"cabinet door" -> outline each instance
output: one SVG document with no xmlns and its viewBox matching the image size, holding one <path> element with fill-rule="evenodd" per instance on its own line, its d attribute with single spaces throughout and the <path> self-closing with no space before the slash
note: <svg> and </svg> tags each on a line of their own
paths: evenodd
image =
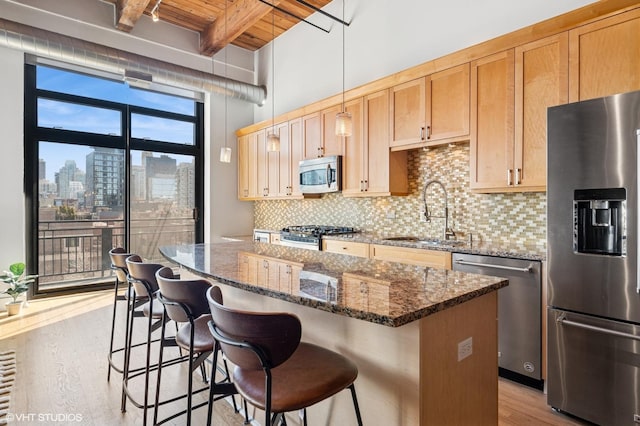
<svg viewBox="0 0 640 426">
<path fill-rule="evenodd" d="M 426 92 L 427 141 L 432 142 L 446 140 L 463 140 L 469 137 L 470 86 L 469 63 L 432 74 L 426 80 L 427 87 Z"/>
<path fill-rule="evenodd" d="M 563 104 L 568 101 L 568 33 L 563 33 L 515 48 L 515 109 L 514 184 L 518 189 L 546 191 L 547 107 Z"/>
<path fill-rule="evenodd" d="M 425 77 L 407 82 L 392 88 L 390 94 L 390 115 L 391 147 L 407 145 L 421 142 L 425 140 L 426 136 L 426 128 L 425 119 L 426 115 L 425 104 L 425 90 L 426 86 Z"/>
<path fill-rule="evenodd" d="M 237 140 L 237 150 L 238 172 L 238 199 L 244 200 L 249 198 L 249 162 L 250 160 L 248 135 L 242 135 Z"/>
<path fill-rule="evenodd" d="M 257 179 L 257 191 L 256 195 L 258 198 L 265 197 L 269 194 L 269 160 L 266 141 L 266 130 L 261 130 L 254 133 L 257 149 L 256 167 Z"/>
<path fill-rule="evenodd" d="M 491 189 L 502 188 L 512 185 L 513 179 L 514 110 L 514 49 L 506 51 L 471 62 L 471 110 L 470 159 L 470 189 Z"/>
<path fill-rule="evenodd" d="M 303 143 L 304 149 L 303 154 L 305 159 L 316 158 L 322 156 L 321 151 L 321 116 L 319 111 L 302 117 Z"/>
<path fill-rule="evenodd" d="M 257 133 L 250 133 L 252 134 L 241 136 L 238 140 L 238 198 L 244 200 L 251 200 L 258 197 L 257 166 Z"/>
<path fill-rule="evenodd" d="M 363 174 L 365 181 L 364 183 L 366 191 L 370 194 L 381 194 L 388 195 L 390 192 L 390 155 L 395 155 L 406 156 L 406 152 L 400 152 L 391 154 L 389 148 L 389 121 L 383 118 L 389 114 L 389 90 L 384 90 L 366 96 L 364 100 L 365 104 L 365 127 L 364 138 L 365 142 L 364 163 L 364 169 Z"/>
<path fill-rule="evenodd" d="M 569 101 L 571 102 L 638 90 L 640 89 L 640 8 L 587 25 L 581 26 L 569 32 L 570 72 L 570 90 Z"/>
<path fill-rule="evenodd" d="M 290 172 L 289 161 L 290 151 L 289 128 L 288 121 L 275 125 L 275 133 L 279 135 L 280 141 L 280 150 L 275 152 L 268 152 L 269 160 L 269 197 L 285 197 L 289 194 L 290 180 Z"/>
<path fill-rule="evenodd" d="M 343 187 L 342 192 L 344 196 L 354 193 L 359 193 L 364 190 L 365 168 L 364 161 L 366 149 L 366 144 L 363 132 L 363 100 L 360 98 L 349 102 L 345 105 L 347 112 L 352 114 L 353 133 L 351 137 L 345 137 L 345 152 L 343 160 Z"/>
<path fill-rule="evenodd" d="M 322 111 L 321 116 L 321 120 L 322 124 L 321 128 L 322 138 L 322 145 L 320 149 L 321 156 L 344 155 L 344 138 L 335 134 L 335 128 L 336 116 L 342 109 L 342 105 L 338 105 Z"/>
<path fill-rule="evenodd" d="M 299 180 L 299 163 L 303 158 L 304 145 L 302 123 L 302 118 L 296 118 L 288 122 L 289 128 L 289 142 L 290 146 L 289 165 L 288 167 L 290 175 L 289 186 L 289 196 L 302 196 Z"/>
</svg>

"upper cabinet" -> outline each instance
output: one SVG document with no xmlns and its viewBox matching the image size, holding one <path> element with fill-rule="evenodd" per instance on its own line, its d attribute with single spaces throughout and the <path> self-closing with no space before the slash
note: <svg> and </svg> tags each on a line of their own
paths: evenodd
<svg viewBox="0 0 640 426">
<path fill-rule="evenodd" d="M 405 151 L 399 152 L 390 152 L 389 147 L 389 90 L 382 90 L 346 104 L 346 110 L 352 114 L 354 130 L 353 136 L 346 138 L 344 163 L 343 196 L 405 195 L 408 193 L 407 162 L 407 155 Z"/>
<path fill-rule="evenodd" d="M 258 188 L 256 169 L 257 171 L 257 137 L 256 132 L 238 137 L 237 143 L 238 159 L 238 198 L 241 200 L 251 200 L 257 198 L 257 186 Z"/>
<path fill-rule="evenodd" d="M 632 91 L 640 90 L 640 8 L 586 25 L 578 27 L 569 31 L 570 79 L 569 101 L 572 102 Z"/>
<path fill-rule="evenodd" d="M 480 192 L 546 191 L 546 116 L 548 107 L 566 103 L 568 96 L 568 36 L 564 33 L 520 46 L 516 48 L 472 62 L 472 108 L 470 154 L 470 188 Z"/>
<path fill-rule="evenodd" d="M 546 191 L 547 131 L 547 108 L 568 102 L 568 33 L 561 34 L 526 44 L 515 49 L 515 118 L 514 175 L 513 184 L 518 189 L 533 191 Z"/>
<path fill-rule="evenodd" d="M 342 107 L 341 105 L 337 105 L 322 111 L 309 114 L 302 117 L 302 122 L 304 146 L 303 154 L 305 159 L 336 155 L 344 155 L 344 142 L 341 137 L 335 136 L 335 126 L 336 114 L 340 112 Z"/>
<path fill-rule="evenodd" d="M 432 142 L 444 142 L 464 140 L 469 138 L 470 104 L 470 64 L 465 64 L 432 74 L 426 78 L 426 87 L 427 141 Z"/>
<path fill-rule="evenodd" d="M 514 50 L 510 50 L 471 62 L 471 107 L 470 172 L 470 189 L 498 189 L 513 185 L 514 107 Z"/>
<path fill-rule="evenodd" d="M 469 139 L 469 103 L 470 89 L 469 63 L 461 65 L 404 83 L 391 89 L 390 109 L 390 127 L 391 135 L 390 148 L 395 149 L 407 149 Z"/>
</svg>

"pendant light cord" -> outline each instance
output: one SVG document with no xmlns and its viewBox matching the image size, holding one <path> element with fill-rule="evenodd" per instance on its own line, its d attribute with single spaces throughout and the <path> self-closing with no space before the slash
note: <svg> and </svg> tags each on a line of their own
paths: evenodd
<svg viewBox="0 0 640 426">
<path fill-rule="evenodd" d="M 271 64 L 272 68 L 272 134 L 275 135 L 275 51 L 275 9 L 272 8 L 272 50 L 271 54 L 272 58 Z"/>
<path fill-rule="evenodd" d="M 345 26 L 343 23 L 342 28 L 342 112 L 345 112 Z M 343 22 L 345 17 L 345 0 L 342 0 L 342 16 Z"/>
</svg>

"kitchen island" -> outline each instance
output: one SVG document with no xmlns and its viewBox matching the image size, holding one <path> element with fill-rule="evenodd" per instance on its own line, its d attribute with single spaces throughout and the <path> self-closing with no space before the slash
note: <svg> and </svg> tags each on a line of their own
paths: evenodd
<svg viewBox="0 0 640 426">
<path fill-rule="evenodd" d="M 290 312 L 298 315 L 302 323 L 304 339 L 344 354 L 358 364 L 359 374 L 356 384 L 364 425 L 497 424 L 497 290 L 508 284 L 504 279 L 335 254 L 280 246 L 257 242 L 234 242 L 161 247 L 161 252 L 167 259 L 180 265 L 182 276 L 203 276 L 221 286 L 226 304 L 240 309 Z M 356 424 L 351 401 L 346 392 L 307 410 L 311 424 Z"/>
</svg>

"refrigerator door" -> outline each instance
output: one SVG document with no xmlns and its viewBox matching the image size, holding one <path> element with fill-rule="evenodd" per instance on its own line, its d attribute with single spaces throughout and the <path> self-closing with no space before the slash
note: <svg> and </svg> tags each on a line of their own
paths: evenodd
<svg viewBox="0 0 640 426">
<path fill-rule="evenodd" d="M 548 360 L 547 401 L 550 406 L 600 425 L 632 425 L 640 423 L 640 327 L 632 325 L 554 309 L 548 309 L 548 339 L 549 347 Z"/>
<path fill-rule="evenodd" d="M 640 91 L 548 108 L 548 185 L 547 190 L 548 284 L 548 306 L 636 323 L 640 323 L 640 300 L 637 269 L 638 243 L 638 130 L 640 126 Z M 624 236 L 617 232 L 611 238 L 606 249 L 591 248 L 592 241 L 580 242 L 580 238 L 575 238 L 578 232 L 576 213 L 585 206 L 590 215 L 587 219 L 592 233 L 603 230 L 602 225 L 614 224 L 624 231 Z M 613 212 L 621 212 L 620 216 L 613 220 Z M 605 242 L 606 233 L 597 237 Z M 587 247 L 576 247 L 576 240 Z"/>
</svg>

